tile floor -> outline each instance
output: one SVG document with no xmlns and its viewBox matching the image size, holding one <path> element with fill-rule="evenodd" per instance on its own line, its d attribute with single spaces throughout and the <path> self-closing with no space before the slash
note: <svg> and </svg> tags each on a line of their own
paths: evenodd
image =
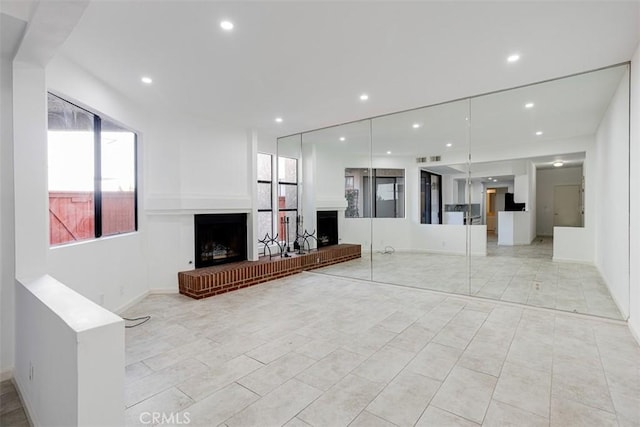
<svg viewBox="0 0 640 427">
<path fill-rule="evenodd" d="M 15 387 L 11 380 L 7 380 L 0 382 L 0 426 L 15 427 L 27 427 L 30 425 L 27 418 L 20 399 Z"/>
<path fill-rule="evenodd" d="M 624 322 L 405 287 L 339 278 L 317 273 L 305 273 L 199 301 L 178 295 L 151 295 L 123 314 L 129 317 L 152 315 L 150 322 L 126 331 L 126 424 L 141 425 L 154 413 L 177 425 L 208 426 L 477 426 L 640 426 L 640 349 Z"/>
<path fill-rule="evenodd" d="M 594 266 L 576 263 L 552 262 L 553 238 L 537 238 L 531 245 L 517 246 L 498 246 L 495 237 L 488 239 L 487 257 L 473 256 L 469 262 L 465 256 L 396 252 L 392 254 L 373 253 L 373 257 L 363 254 L 363 258 L 316 270 L 327 274 L 401 285 L 500 300 L 616 319 L 623 319 L 603 280 Z"/>
</svg>

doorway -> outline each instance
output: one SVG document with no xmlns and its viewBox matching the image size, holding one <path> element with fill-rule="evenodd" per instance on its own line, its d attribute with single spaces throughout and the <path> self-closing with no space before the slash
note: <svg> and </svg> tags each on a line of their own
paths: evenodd
<svg viewBox="0 0 640 427">
<path fill-rule="evenodd" d="M 441 183 L 442 179 L 441 175 L 422 170 L 421 173 L 421 182 L 420 186 L 421 190 L 421 224 L 442 224 L 442 200 Z"/>
<path fill-rule="evenodd" d="M 581 191 L 579 185 L 556 185 L 554 188 L 554 226 L 575 227 L 582 227 Z"/>
</svg>

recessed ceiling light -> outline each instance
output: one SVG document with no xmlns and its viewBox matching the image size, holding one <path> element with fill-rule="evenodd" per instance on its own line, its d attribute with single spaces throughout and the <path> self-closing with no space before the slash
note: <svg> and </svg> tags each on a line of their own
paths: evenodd
<svg viewBox="0 0 640 427">
<path fill-rule="evenodd" d="M 233 29 L 234 28 L 234 24 L 231 22 L 227 20 L 225 20 L 220 22 L 220 27 L 224 30 L 229 31 Z"/>
<path fill-rule="evenodd" d="M 491 180 L 494 178 L 490 177 L 487 179 L 491 181 Z"/>
<path fill-rule="evenodd" d="M 415 129 L 416 129 L 420 127 L 421 125 L 419 123 L 415 123 L 411 126 Z"/>
<path fill-rule="evenodd" d="M 390 151 L 385 152 L 388 154 L 389 154 L 393 153 Z"/>
<path fill-rule="evenodd" d="M 142 82 L 146 84 L 150 84 L 154 81 L 149 77 L 145 76 L 144 75 L 141 79 Z"/>
<path fill-rule="evenodd" d="M 344 137 L 340 137 L 339 139 L 340 141 L 344 141 L 347 139 Z"/>
<path fill-rule="evenodd" d="M 366 93 L 361 95 L 360 94 L 360 99 L 361 101 L 365 101 L 369 99 L 369 97 Z"/>
<path fill-rule="evenodd" d="M 448 143 L 447 142 L 446 147 L 452 147 L 453 144 L 452 143 Z"/>
<path fill-rule="evenodd" d="M 533 102 L 529 102 L 525 104 L 525 108 L 529 109 L 534 107 L 535 104 Z"/>
<path fill-rule="evenodd" d="M 564 163 L 560 161 L 556 162 L 554 162 L 553 165 L 555 167 L 562 167 Z"/>
<path fill-rule="evenodd" d="M 284 120 L 280 117 L 276 117 L 275 120 L 275 122 L 280 123 L 284 122 L 282 121 Z"/>
<path fill-rule="evenodd" d="M 493 180 L 494 183 L 499 181 L 496 179 Z"/>
<path fill-rule="evenodd" d="M 520 55 L 518 54 L 513 54 L 509 56 L 508 55 L 507 60 L 510 64 L 511 63 L 517 62 L 520 58 Z"/>
<path fill-rule="evenodd" d="M 542 131 L 538 131 L 534 134 L 538 136 L 543 135 L 543 132 Z"/>
</svg>

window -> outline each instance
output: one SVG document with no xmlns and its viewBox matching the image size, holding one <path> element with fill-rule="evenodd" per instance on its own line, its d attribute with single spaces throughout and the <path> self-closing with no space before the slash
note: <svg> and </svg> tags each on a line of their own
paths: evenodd
<svg viewBox="0 0 640 427">
<path fill-rule="evenodd" d="M 279 240 L 286 243 L 287 245 L 296 240 L 296 234 L 298 214 L 298 198 L 297 159 L 284 157 L 278 157 L 278 201 L 279 219 L 278 230 Z"/>
<path fill-rule="evenodd" d="M 345 217 L 350 218 L 367 217 L 384 218 L 404 218 L 405 214 L 404 189 L 404 169 L 369 169 L 347 168 L 345 172 L 345 197 L 347 201 L 347 207 L 345 211 Z M 373 196 L 373 214 L 372 209 L 371 196 Z"/>
<path fill-rule="evenodd" d="M 258 239 L 261 240 L 265 238 L 267 234 L 273 238 L 273 200 L 272 191 L 273 185 L 272 162 L 272 156 L 268 154 L 258 153 L 257 161 L 258 197 Z"/>
<path fill-rule="evenodd" d="M 54 245 L 129 232 L 137 230 L 137 198 L 136 151 L 137 137 L 135 133 L 95 114 L 74 105 L 52 94 L 48 94 L 48 177 L 50 232 L 50 244 Z"/>
</svg>

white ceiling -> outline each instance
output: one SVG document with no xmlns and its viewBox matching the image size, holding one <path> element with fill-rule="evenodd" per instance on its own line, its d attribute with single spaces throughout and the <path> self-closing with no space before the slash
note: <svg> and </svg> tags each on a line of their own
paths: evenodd
<svg viewBox="0 0 640 427">
<path fill-rule="evenodd" d="M 547 2 L 324 2 L 104 1 L 92 1 L 60 52 L 143 106 L 163 108 L 278 136 L 530 83 L 629 61 L 638 42 L 639 1 Z M 232 19 L 236 29 L 226 34 L 218 27 L 221 19 Z M 505 57 L 514 52 L 522 54 L 519 63 L 508 64 Z M 148 88 L 139 82 L 143 74 L 155 79 Z M 357 98 L 364 91 L 371 96 L 365 103 Z M 285 118 L 281 125 L 274 122 L 276 115 Z"/>
</svg>

